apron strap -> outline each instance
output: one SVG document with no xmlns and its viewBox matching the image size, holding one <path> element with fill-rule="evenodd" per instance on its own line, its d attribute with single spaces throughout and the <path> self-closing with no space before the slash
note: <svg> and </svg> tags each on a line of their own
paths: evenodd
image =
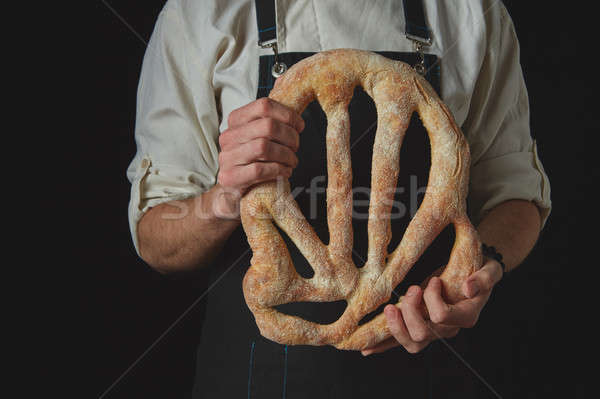
<svg viewBox="0 0 600 399">
<path fill-rule="evenodd" d="M 403 0 L 403 6 L 405 18 L 405 32 L 407 37 L 412 40 L 420 41 L 426 43 L 431 43 L 431 33 L 425 21 L 425 19 L 422 0 Z"/>
<path fill-rule="evenodd" d="M 403 0 L 403 5 L 405 20 L 405 33 L 415 39 L 419 39 L 424 42 L 431 42 L 431 33 L 425 21 L 422 0 Z M 277 39 L 276 17 L 275 4 L 274 0 L 255 0 L 255 4 L 259 39 L 259 44 L 264 45 Z"/>
<path fill-rule="evenodd" d="M 255 0 L 255 4 L 257 20 L 258 33 L 259 39 L 258 43 L 261 47 L 277 41 L 276 15 L 275 8 L 275 4 L 274 0 Z"/>
<path fill-rule="evenodd" d="M 277 28 L 276 21 L 275 0 L 255 0 L 258 32 L 259 37 L 258 44 L 261 48 L 270 48 L 273 50 L 275 58 L 274 63 L 271 69 L 271 75 L 276 78 L 285 73 L 287 69 L 287 65 L 279 60 L 279 56 L 277 44 Z"/>
</svg>

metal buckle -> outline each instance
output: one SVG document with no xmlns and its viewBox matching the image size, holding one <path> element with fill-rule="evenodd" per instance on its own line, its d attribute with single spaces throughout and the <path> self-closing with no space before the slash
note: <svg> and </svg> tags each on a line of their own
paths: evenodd
<svg viewBox="0 0 600 399">
<path fill-rule="evenodd" d="M 272 48 L 274 52 L 275 60 L 274 64 L 271 70 L 272 75 L 276 78 L 284 74 L 287 70 L 287 66 L 284 62 L 279 62 L 278 53 L 277 42 L 276 38 L 268 41 L 263 42 L 259 41 L 258 44 L 261 48 Z"/>
<path fill-rule="evenodd" d="M 417 64 L 413 65 L 414 70 L 421 75 L 425 75 L 426 72 L 425 63 L 424 47 L 429 47 L 432 42 L 431 38 L 426 39 L 412 35 L 407 33 L 406 37 L 413 42 L 413 46 L 414 50 L 419 56 L 420 60 Z"/>
</svg>

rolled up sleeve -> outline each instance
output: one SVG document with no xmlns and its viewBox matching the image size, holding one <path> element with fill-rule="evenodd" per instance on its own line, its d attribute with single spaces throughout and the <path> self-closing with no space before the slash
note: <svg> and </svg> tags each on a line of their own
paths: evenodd
<svg viewBox="0 0 600 399">
<path fill-rule="evenodd" d="M 131 185 L 131 192 L 128 215 L 132 240 L 139 255 L 137 231 L 137 224 L 147 210 L 161 203 L 193 197 L 207 190 L 215 183 L 218 166 L 218 131 L 219 118 L 210 76 L 214 64 L 210 49 L 204 54 L 188 40 L 185 24 L 175 2 L 169 1 L 159 16 L 145 54 L 138 88 L 135 135 L 137 151 L 126 173 Z"/>
<path fill-rule="evenodd" d="M 536 144 L 533 142 L 531 151 L 511 153 L 494 158 L 483 160 L 473 167 L 471 173 L 471 184 L 470 205 L 474 212 L 473 217 L 478 223 L 488 211 L 503 202 L 512 199 L 520 199 L 535 202 L 540 212 L 543 227 L 549 215 L 551 207 L 549 182 L 537 155 Z"/>
<path fill-rule="evenodd" d="M 540 212 L 543 227 L 551 211 L 550 184 L 539 156 L 536 143 L 531 137 L 529 115 L 529 100 L 519 60 L 519 47 L 513 24 L 502 5 L 499 20 L 488 22 L 488 45 L 473 94 L 467 119 L 463 125 L 463 130 L 470 144 L 472 157 L 469 199 L 469 212 L 474 223 L 478 224 L 487 212 L 504 201 L 515 199 L 530 201 L 536 204 Z"/>
</svg>

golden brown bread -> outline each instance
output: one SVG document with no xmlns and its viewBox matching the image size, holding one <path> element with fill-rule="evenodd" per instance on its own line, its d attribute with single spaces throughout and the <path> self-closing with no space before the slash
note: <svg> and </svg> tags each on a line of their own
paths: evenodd
<svg viewBox="0 0 600 399">
<path fill-rule="evenodd" d="M 317 99 L 327 116 L 328 124 L 326 136 L 328 181 L 327 194 L 327 216 L 330 240 L 328 246 L 321 242 L 291 196 L 289 182 L 269 182 L 255 186 L 241 201 L 241 219 L 254 255 L 243 282 L 245 299 L 263 336 L 281 344 L 332 345 L 340 349 L 360 350 L 372 346 L 390 336 L 383 313 L 359 327 L 358 322 L 367 314 L 389 300 L 392 292 L 436 236 L 451 222 L 455 226 L 456 236 L 448 264 L 441 275 L 444 297 L 451 304 L 463 299 L 460 288 L 462 283 L 482 262 L 480 240 L 466 213 L 466 202 L 470 156 L 468 144 L 449 111 L 428 83 L 408 65 L 367 51 L 339 49 L 319 53 L 300 61 L 279 78 L 269 96 L 301 114 L 310 102 Z M 348 106 L 356 85 L 361 85 L 377 106 L 378 125 L 373 150 L 368 230 L 368 258 L 364 267 L 359 270 L 352 261 L 353 236 L 352 223 L 352 175 L 350 155 Z M 398 175 L 400 147 L 413 111 L 418 112 L 428 132 L 431 146 L 431 165 L 428 187 L 422 203 L 406 230 L 398 247 L 388 255 L 387 249 L 392 234 L 389 216 Z M 347 306 L 342 316 L 334 323 L 322 325 L 276 311 L 272 306 L 299 301 L 323 302 L 346 300 Z M 303 279 L 295 270 L 284 242 L 273 221 L 289 236 L 314 269 L 314 277 Z"/>
</svg>

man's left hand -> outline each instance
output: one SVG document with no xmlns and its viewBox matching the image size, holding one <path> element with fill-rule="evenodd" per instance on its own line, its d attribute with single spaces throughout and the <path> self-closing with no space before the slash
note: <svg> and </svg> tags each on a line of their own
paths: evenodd
<svg viewBox="0 0 600 399">
<path fill-rule="evenodd" d="M 462 289 L 465 299 L 454 304 L 447 304 L 442 297 L 442 281 L 437 277 L 431 278 L 424 291 L 418 285 L 410 286 L 398 307 L 390 304 L 383 308 L 392 337 L 372 347 L 362 350 L 363 356 L 382 352 L 394 347 L 401 345 L 410 353 L 416 353 L 422 350 L 431 342 L 437 339 L 454 337 L 461 328 L 472 328 L 476 323 L 480 313 L 487 301 L 495 284 L 502 278 L 503 271 L 499 263 L 494 260 L 488 260 L 485 264 L 468 278 L 463 284 Z M 426 320 L 421 309 L 423 300 L 431 320 Z"/>
</svg>

